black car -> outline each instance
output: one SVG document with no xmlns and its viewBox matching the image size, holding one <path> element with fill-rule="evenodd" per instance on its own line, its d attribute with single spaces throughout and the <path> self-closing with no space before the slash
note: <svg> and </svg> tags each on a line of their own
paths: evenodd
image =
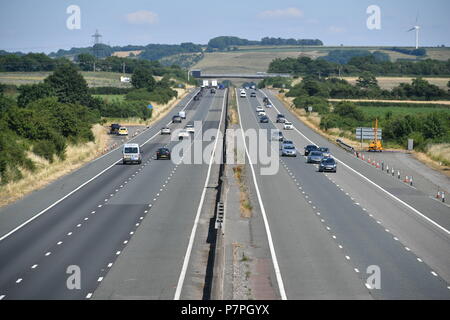
<svg viewBox="0 0 450 320">
<path fill-rule="evenodd" d="M 264 104 L 268 104 L 269 103 L 269 99 L 266 97 L 265 96 L 263 100 Z"/>
<path fill-rule="evenodd" d="M 171 158 L 171 154 L 169 149 L 167 148 L 159 148 L 156 153 L 156 158 L 157 160 L 164 159 L 170 160 Z"/>
<path fill-rule="evenodd" d="M 318 151 L 320 149 L 315 145 L 309 145 L 304 148 L 305 152 L 304 150 L 304 155 L 307 156 L 311 153 L 310 152 L 314 151 Z"/>
<path fill-rule="evenodd" d="M 282 114 L 278 114 L 277 117 L 276 122 L 279 123 L 284 123 L 286 120 L 284 115 Z"/>
<path fill-rule="evenodd" d="M 319 166 L 319 172 L 332 172 L 336 173 L 337 171 L 337 166 L 336 161 L 332 158 L 324 158 L 321 162 Z"/>
<path fill-rule="evenodd" d="M 250 97 L 256 97 L 256 92 L 251 92 Z"/>
<path fill-rule="evenodd" d="M 180 116 L 176 115 L 172 117 L 172 123 L 182 123 L 182 118 Z"/>
<path fill-rule="evenodd" d="M 110 134 L 117 134 L 119 130 L 121 127 L 121 125 L 119 124 L 111 124 L 110 129 Z"/>
<path fill-rule="evenodd" d="M 266 116 L 261 116 L 260 119 L 260 123 L 269 123 L 269 118 Z"/>
<path fill-rule="evenodd" d="M 211 94 L 215 94 L 216 93 L 216 89 L 212 88 L 211 88 L 210 92 Z"/>
</svg>

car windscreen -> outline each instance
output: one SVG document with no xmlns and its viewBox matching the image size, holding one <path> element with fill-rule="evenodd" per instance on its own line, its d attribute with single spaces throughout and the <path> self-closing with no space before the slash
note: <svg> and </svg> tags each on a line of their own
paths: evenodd
<svg viewBox="0 0 450 320">
<path fill-rule="evenodd" d="M 322 156 L 322 153 L 320 152 L 311 152 L 311 156 Z"/>
<path fill-rule="evenodd" d="M 329 152 L 329 148 L 327 148 L 324 147 L 319 149 L 321 152 Z"/>
<path fill-rule="evenodd" d="M 283 147 L 285 148 L 283 149 L 290 149 L 291 150 L 296 148 L 292 145 L 287 145 Z"/>
<path fill-rule="evenodd" d="M 335 163 L 336 162 L 332 159 L 325 159 L 323 162 L 323 164 L 328 165 L 334 165 Z"/>
<path fill-rule="evenodd" d="M 127 153 L 133 154 L 138 153 L 138 148 L 136 147 L 125 147 L 124 149 L 124 153 L 125 153 L 129 154 Z"/>
</svg>

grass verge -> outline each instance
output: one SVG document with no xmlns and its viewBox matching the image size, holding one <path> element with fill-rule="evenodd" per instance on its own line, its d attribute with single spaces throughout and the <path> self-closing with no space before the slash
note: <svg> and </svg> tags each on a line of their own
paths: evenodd
<svg viewBox="0 0 450 320">
<path fill-rule="evenodd" d="M 234 174 L 237 181 L 239 185 L 240 195 L 240 207 L 241 217 L 244 218 L 251 218 L 252 214 L 252 208 L 253 210 L 248 192 L 245 181 L 245 166 L 243 165 L 236 165 L 233 169 Z"/>
<path fill-rule="evenodd" d="M 109 140 L 107 130 L 99 124 L 95 124 L 92 129 L 95 138 L 95 142 L 90 142 L 82 144 L 68 146 L 66 152 L 66 159 L 63 161 L 57 158 L 51 165 L 47 160 L 29 152 L 28 157 L 36 163 L 36 172 L 31 172 L 26 170 L 22 170 L 23 178 L 18 181 L 12 182 L 0 187 L 0 207 L 7 205 L 21 198 L 31 192 L 42 188 L 61 177 L 77 169 L 87 162 L 92 160 L 101 154 L 107 145 Z"/>
</svg>

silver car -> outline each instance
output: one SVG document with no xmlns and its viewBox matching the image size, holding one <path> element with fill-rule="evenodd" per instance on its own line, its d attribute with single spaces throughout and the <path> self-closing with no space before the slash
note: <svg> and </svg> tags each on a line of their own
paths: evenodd
<svg viewBox="0 0 450 320">
<path fill-rule="evenodd" d="M 282 149 L 281 155 L 284 157 L 297 157 L 297 151 L 295 147 L 296 146 L 291 145 L 287 144 L 289 145 L 284 145 Z"/>
<path fill-rule="evenodd" d="M 311 151 L 307 158 L 307 163 L 321 163 L 323 156 L 322 152 L 318 151 Z"/>
</svg>

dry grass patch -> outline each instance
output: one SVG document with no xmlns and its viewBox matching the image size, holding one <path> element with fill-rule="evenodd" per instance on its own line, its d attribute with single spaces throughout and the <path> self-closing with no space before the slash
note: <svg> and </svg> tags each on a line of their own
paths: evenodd
<svg viewBox="0 0 450 320">
<path fill-rule="evenodd" d="M 238 181 L 240 193 L 240 207 L 241 217 L 244 218 L 251 218 L 252 214 L 252 210 L 253 208 L 251 204 L 248 192 L 248 190 L 245 183 L 245 169 L 244 165 L 238 165 L 232 168 L 236 179 Z"/>
<path fill-rule="evenodd" d="M 62 161 L 58 158 L 51 164 L 46 160 L 38 156 L 31 152 L 28 153 L 29 158 L 35 162 L 36 166 L 35 172 L 31 172 L 27 170 L 22 170 L 23 178 L 18 181 L 12 182 L 0 187 L 0 206 L 4 206 L 13 202 L 21 198 L 31 192 L 42 188 L 59 178 L 77 169 L 87 162 L 97 157 L 104 150 L 108 143 L 108 137 L 107 130 L 99 124 L 95 124 L 92 129 L 96 141 L 77 145 L 68 145 L 66 152 L 66 159 Z"/>
</svg>

